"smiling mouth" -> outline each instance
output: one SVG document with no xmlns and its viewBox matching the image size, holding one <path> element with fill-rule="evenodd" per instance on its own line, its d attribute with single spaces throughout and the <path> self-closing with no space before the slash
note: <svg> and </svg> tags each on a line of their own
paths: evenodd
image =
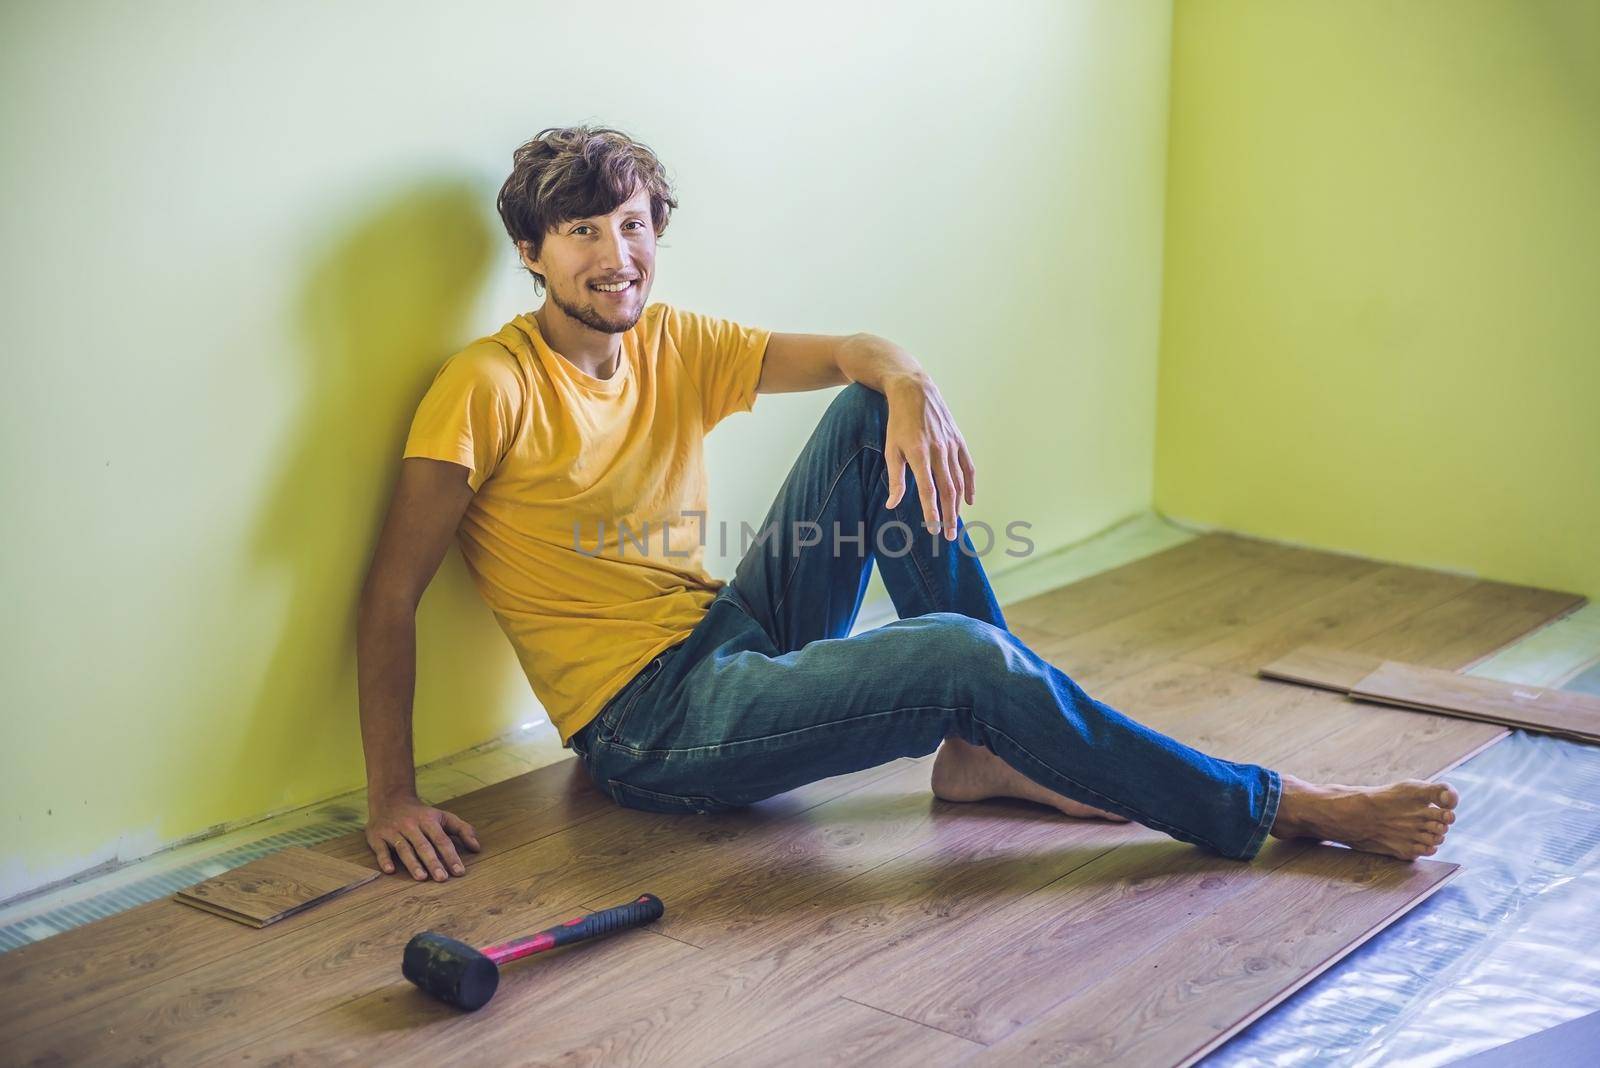
<svg viewBox="0 0 1600 1068">
<path fill-rule="evenodd" d="M 639 280 L 635 279 L 630 281 L 616 289 L 603 287 L 591 284 L 589 288 L 593 291 L 607 295 L 616 296 L 630 291 L 637 286 Z"/>
</svg>

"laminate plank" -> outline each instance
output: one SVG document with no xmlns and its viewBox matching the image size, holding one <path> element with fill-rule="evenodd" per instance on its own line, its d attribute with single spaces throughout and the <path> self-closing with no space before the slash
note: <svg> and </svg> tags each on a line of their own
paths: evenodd
<svg viewBox="0 0 1600 1068">
<path fill-rule="evenodd" d="M 1534 686 L 1506 683 L 1386 660 L 1352 687 L 1351 696 L 1359 699 L 1399 705 L 1447 715 L 1455 715 L 1543 733 L 1557 734 L 1588 742 L 1600 742 L 1600 698 Z"/>
<path fill-rule="evenodd" d="M 590 1004 L 583 1019 L 561 1022 L 558 1031 L 528 1052 L 531 1059 L 556 1059 L 569 1051 L 576 1060 L 608 1043 L 616 1025 L 630 1032 L 650 1026 L 650 1049 L 604 1047 L 617 1063 L 700 1064 L 729 1052 L 724 1036 L 775 1026 L 795 1026 L 815 998 L 834 997 L 833 984 L 887 947 L 911 938 L 961 938 L 966 923 L 997 901 L 1038 888 L 1054 874 L 1101 856 L 1106 850 L 1082 846 L 1045 850 L 1029 844 L 1032 837 L 1006 827 L 982 846 L 975 843 L 953 857 L 933 847 L 857 877 L 811 905 L 768 920 L 765 937 L 715 951 L 719 964 L 713 971 L 667 986 L 656 984 L 612 990 Z"/>
<path fill-rule="evenodd" d="M 1097 688 L 1241 630 L 1273 618 L 1305 602 L 1344 587 L 1381 566 L 1371 562 L 1288 549 L 1238 575 L 1165 599 L 1153 606 L 1068 637 L 1045 641 L 1033 649 L 1088 689 Z"/>
<path fill-rule="evenodd" d="M 718 857 L 717 878 L 686 865 L 664 873 L 652 884 L 663 901 L 676 904 L 660 922 L 663 933 L 691 945 L 729 955 L 758 954 L 792 930 L 815 922 L 819 908 L 831 913 L 852 909 L 887 910 L 895 906 L 894 893 L 915 893 L 926 873 L 951 865 L 980 865 L 964 888 L 973 907 L 992 906 L 1048 883 L 1064 872 L 1132 838 L 1128 825 L 1070 819 L 1047 807 L 1013 799 L 958 804 L 937 800 L 930 791 L 931 764 L 908 769 L 814 809 L 805 820 L 771 827 L 766 837 L 733 843 Z M 855 934 L 868 941 L 886 917 L 880 914 Z M 585 905 L 596 908 L 602 899 L 590 898 Z"/>
<path fill-rule="evenodd" d="M 1312 844 L 1271 839 L 1253 863 L 1235 862 L 1168 839 L 1122 846 L 1077 868 L 1025 898 L 1002 914 L 982 913 L 955 938 L 933 938 L 888 947 L 851 970 L 834 989 L 853 1000 L 986 1045 L 998 1041 L 1170 939 L 1180 939 L 1195 921 L 1259 880 L 1273 878 L 1277 869 Z"/>
<path fill-rule="evenodd" d="M 574 958 L 567 967 L 524 982 L 515 973 L 521 961 L 503 971 L 502 985 L 488 1006 L 468 1016 L 430 1001 L 405 984 L 395 984 L 234 1050 L 227 1061 L 238 1064 L 360 1064 L 414 1060 L 434 1065 L 481 1064 L 495 1059 L 497 1049 L 515 1063 L 569 1063 L 676 1065 L 737 1065 L 741 1068 L 792 1064 L 902 1066 L 912 1068 L 954 1063 L 979 1048 L 973 1043 L 837 997 L 808 997 L 795 1006 L 771 1005 L 772 1016 L 784 1022 L 763 1031 L 758 1015 L 742 1022 L 751 1039 L 713 1062 L 653 1041 L 651 1022 L 613 1021 L 610 1035 L 598 1030 L 588 1046 L 539 1042 L 538 1035 L 571 1031 L 571 1019 L 594 1019 L 585 1006 L 618 978 L 671 991 L 673 980 L 703 964 L 703 955 L 665 939 L 600 950 L 608 939 L 589 948 L 558 951 Z M 652 1008 L 669 1021 L 686 1000 L 668 995 L 652 1001 Z M 735 1033 L 732 1020 L 718 1038 Z"/>
<path fill-rule="evenodd" d="M 1242 573 L 1257 563 L 1274 558 L 1282 549 L 1269 543 L 1226 534 L 1208 534 L 1121 566 L 1005 606 L 1006 620 L 1013 630 L 1026 627 L 1046 636 L 1066 637 L 1151 606 L 1170 597 Z"/>
<path fill-rule="evenodd" d="M 1350 650 L 1388 659 L 1456 671 L 1468 669 L 1521 637 L 1583 606 L 1584 596 L 1496 582 L 1478 581 L 1462 594 L 1353 645 Z"/>
<path fill-rule="evenodd" d="M 500 967 L 500 982 L 490 1003 L 473 1012 L 464 1012 L 428 996 L 403 978 L 397 965 L 369 988 L 344 1001 L 325 999 L 319 1010 L 300 1018 L 276 1020 L 272 1028 L 199 1063 L 236 1065 L 343 1064 L 536 1064 L 537 1035 L 564 1032 L 570 1018 L 585 1016 L 588 1004 L 609 991 L 634 984 L 670 988 L 685 975 L 696 974 L 707 966 L 703 952 L 656 933 L 648 926 L 547 952 Z M 627 1033 L 619 1026 L 612 1041 L 619 1045 L 649 1040 L 647 1033 Z M 605 1056 L 596 1056 L 591 1064 L 624 1063 Z M 565 918 L 551 912 L 544 927 Z"/>
<path fill-rule="evenodd" d="M 813 1068 L 870 1064 L 875 1068 L 923 1068 L 954 1063 L 977 1052 L 980 1047 L 967 1040 L 840 997 L 829 1001 L 777 1028 L 762 1033 L 726 1055 L 711 1062 L 708 1068 L 786 1068 L 801 1063 Z"/>
<path fill-rule="evenodd" d="M 1317 744 L 1323 738 L 1355 721 L 1346 701 L 1336 695 L 1304 687 L 1271 685 L 1244 675 L 1174 660 L 1152 667 L 1100 690 L 1097 698 L 1143 724 L 1213 756 L 1273 766 Z"/>
<path fill-rule="evenodd" d="M 301 847 L 288 847 L 179 890 L 172 899 L 260 929 L 378 878 L 380 871 Z"/>
<path fill-rule="evenodd" d="M 1182 937 L 1166 941 L 971 1059 L 974 1064 L 1186 1065 L 1193 1063 L 1445 884 L 1458 871 L 1456 865 L 1421 860 L 1407 863 L 1322 845 L 1306 851 L 1185 928 Z"/>
<path fill-rule="evenodd" d="M 1384 660 L 1380 656 L 1325 646 L 1302 646 L 1259 668 L 1261 677 L 1312 686 L 1345 694 L 1363 678 L 1375 671 Z"/>
<path fill-rule="evenodd" d="M 1368 639 L 1462 594 L 1475 583 L 1471 578 L 1402 566 L 1387 566 L 1354 581 L 1347 586 L 1261 622 L 1180 654 L 1179 658 L 1187 662 L 1252 674 L 1261 666 L 1306 645 L 1345 647 Z"/>
<path fill-rule="evenodd" d="M 1504 727 L 1407 710 L 1340 701 L 1345 719 L 1343 725 L 1318 740 L 1317 744 L 1285 759 L 1279 769 L 1309 781 L 1373 787 L 1405 778 L 1436 780 L 1451 769 L 1510 735 Z"/>
</svg>

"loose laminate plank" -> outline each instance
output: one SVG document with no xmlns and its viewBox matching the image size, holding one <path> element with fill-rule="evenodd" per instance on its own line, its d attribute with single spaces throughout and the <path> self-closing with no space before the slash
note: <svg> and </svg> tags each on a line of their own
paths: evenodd
<svg viewBox="0 0 1600 1068">
<path fill-rule="evenodd" d="M 177 891 L 173 899 L 259 929 L 295 913 L 326 903 L 334 896 L 348 892 L 379 877 L 380 871 L 370 865 L 364 866 L 302 847 L 292 846 L 248 862 Z"/>
<path fill-rule="evenodd" d="M 1501 724 L 1533 731 L 1562 735 L 1588 742 L 1600 742 L 1600 698 L 1585 695 L 1456 674 L 1415 665 L 1386 661 L 1350 689 L 1353 697 Z"/>
<path fill-rule="evenodd" d="M 1383 663 L 1381 657 L 1340 648 L 1321 646 L 1302 646 L 1261 667 L 1258 672 L 1263 677 L 1345 693 Z"/>
</svg>

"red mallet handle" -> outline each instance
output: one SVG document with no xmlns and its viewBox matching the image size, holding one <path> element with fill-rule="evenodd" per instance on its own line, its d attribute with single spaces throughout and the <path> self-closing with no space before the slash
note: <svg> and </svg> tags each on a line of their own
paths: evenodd
<svg viewBox="0 0 1600 1068">
<path fill-rule="evenodd" d="M 506 942 L 484 947 L 480 951 L 497 965 L 572 943 L 604 936 L 625 929 L 644 925 L 660 918 L 664 912 L 664 905 L 655 895 L 647 893 L 629 903 L 576 917 L 554 927 Z"/>
</svg>

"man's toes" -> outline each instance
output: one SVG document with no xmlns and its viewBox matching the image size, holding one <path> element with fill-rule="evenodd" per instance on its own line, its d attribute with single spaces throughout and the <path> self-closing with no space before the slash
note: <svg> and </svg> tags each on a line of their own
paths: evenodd
<svg viewBox="0 0 1600 1068">
<path fill-rule="evenodd" d="M 1438 784 L 1438 792 L 1435 797 L 1435 803 L 1444 809 L 1454 809 L 1460 800 L 1458 792 L 1451 786 L 1447 784 Z"/>
</svg>

